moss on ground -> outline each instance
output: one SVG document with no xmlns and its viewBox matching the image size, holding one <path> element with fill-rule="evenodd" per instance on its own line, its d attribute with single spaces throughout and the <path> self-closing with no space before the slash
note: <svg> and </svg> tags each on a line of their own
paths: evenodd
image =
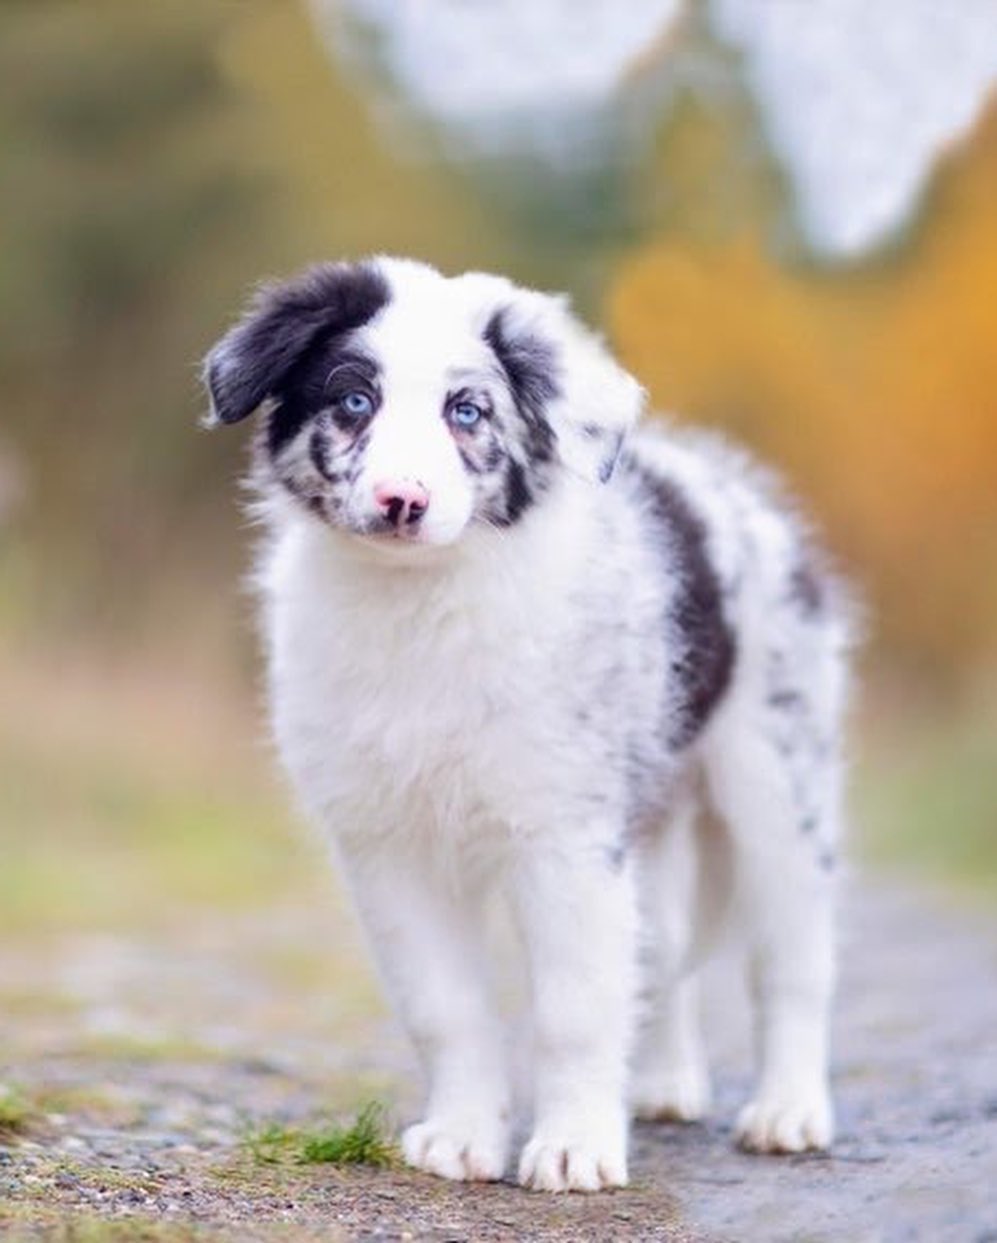
<svg viewBox="0 0 997 1243">
<path fill-rule="evenodd" d="M 22 1091 L 13 1086 L 0 1084 L 0 1142 L 8 1142 L 25 1134 L 38 1118 L 37 1109 Z"/>
<path fill-rule="evenodd" d="M 166 1221 L 142 1215 L 131 1215 L 109 1219 L 86 1213 L 64 1213 L 50 1207 L 10 1203 L 0 1205 L 0 1237 L 7 1243 L 320 1243 L 341 1243 L 342 1235 L 333 1227 L 320 1230 L 294 1224 L 277 1222 L 243 1223 L 229 1227 L 210 1227 L 188 1220 Z"/>
<path fill-rule="evenodd" d="M 0 1235 L 8 1243 L 36 1243 L 40 1240 L 46 1243 L 203 1243 L 212 1243 L 225 1237 L 215 1232 L 203 1230 L 188 1223 L 166 1223 L 135 1217 L 112 1220 L 81 1214 L 65 1215 L 36 1206 L 20 1204 L 0 1204 Z"/>
<path fill-rule="evenodd" d="M 109 1087 L 93 1083 L 83 1083 L 47 1084 L 43 1083 L 32 1091 L 32 1099 L 40 1111 L 47 1115 L 69 1115 L 94 1119 L 120 1127 L 132 1125 L 140 1118 L 141 1111 L 135 1103 L 127 1100 Z"/>
</svg>

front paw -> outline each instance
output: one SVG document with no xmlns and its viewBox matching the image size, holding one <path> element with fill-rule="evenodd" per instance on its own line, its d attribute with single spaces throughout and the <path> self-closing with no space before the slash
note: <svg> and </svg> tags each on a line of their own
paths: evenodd
<svg viewBox="0 0 997 1243">
<path fill-rule="evenodd" d="M 418 1169 L 448 1179 L 462 1181 L 495 1181 L 501 1179 L 505 1170 L 508 1144 L 505 1126 L 498 1124 L 485 1124 L 464 1119 L 431 1116 L 424 1121 L 408 1127 L 402 1136 L 402 1150 L 407 1163 Z"/>
<path fill-rule="evenodd" d="M 561 1129 L 539 1130 L 523 1149 L 519 1166 L 519 1183 L 529 1189 L 555 1192 L 570 1191 L 593 1192 L 627 1185 L 626 1141 L 624 1128 L 614 1127 L 609 1134 L 600 1135 L 587 1128 L 577 1130 Z"/>
<path fill-rule="evenodd" d="M 828 1092 L 821 1086 L 809 1090 L 795 1093 L 783 1092 L 762 1092 L 741 1110 L 734 1132 L 739 1146 L 752 1153 L 787 1154 L 830 1148 L 833 1137 L 833 1110 Z"/>
</svg>

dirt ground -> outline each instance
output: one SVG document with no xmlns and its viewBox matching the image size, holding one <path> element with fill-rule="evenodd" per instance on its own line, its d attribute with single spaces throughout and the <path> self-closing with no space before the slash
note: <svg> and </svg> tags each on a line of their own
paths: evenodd
<svg viewBox="0 0 997 1243">
<path fill-rule="evenodd" d="M 249 914 L 194 919 L 167 940 L 125 934 L 39 938 L 0 946 L 0 994 L 6 1003 L 0 1081 L 16 1087 L 32 1112 L 20 1133 L 0 1136 L 0 1239 L 107 1240 L 515 1240 L 689 1240 L 983 1243 L 997 1238 L 997 924 L 895 887 L 867 884 L 853 888 L 845 906 L 835 1077 L 840 1124 L 833 1156 L 790 1159 L 754 1158 L 731 1150 L 731 1118 L 749 1083 L 743 996 L 730 960 L 712 968 L 708 1011 L 718 1090 L 716 1115 L 704 1126 L 641 1125 L 634 1134 L 631 1189 L 595 1197 L 544 1198 L 509 1186 L 453 1186 L 408 1172 L 260 1163 L 245 1148 L 247 1127 L 347 1113 L 364 1099 L 385 1100 L 397 1122 L 409 1117 L 417 1102 L 410 1054 L 379 1005 L 350 917 L 332 897 Z"/>
</svg>

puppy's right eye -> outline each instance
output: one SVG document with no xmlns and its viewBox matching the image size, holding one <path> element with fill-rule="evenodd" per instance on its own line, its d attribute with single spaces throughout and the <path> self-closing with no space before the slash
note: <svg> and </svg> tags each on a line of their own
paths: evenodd
<svg viewBox="0 0 997 1243">
<path fill-rule="evenodd" d="M 359 390 L 354 390 L 346 393 L 340 398 L 338 404 L 341 410 L 352 418 L 361 418 L 369 416 L 373 411 L 373 402 L 369 395 Z"/>
</svg>

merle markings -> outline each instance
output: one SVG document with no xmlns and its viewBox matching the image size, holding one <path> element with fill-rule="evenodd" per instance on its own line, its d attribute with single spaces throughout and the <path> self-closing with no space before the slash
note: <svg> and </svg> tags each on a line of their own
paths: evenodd
<svg viewBox="0 0 997 1243">
<path fill-rule="evenodd" d="M 679 581 L 672 619 L 681 646 L 671 665 L 681 688 L 681 707 L 670 742 L 676 750 L 694 740 L 729 684 L 736 656 L 735 638 L 723 612 L 723 596 L 718 576 L 711 563 L 706 545 L 706 528 L 679 486 L 672 480 L 656 474 L 632 458 L 623 457 L 623 465 L 636 475 L 650 515 L 664 541 L 668 569 L 677 566 Z"/>
</svg>

